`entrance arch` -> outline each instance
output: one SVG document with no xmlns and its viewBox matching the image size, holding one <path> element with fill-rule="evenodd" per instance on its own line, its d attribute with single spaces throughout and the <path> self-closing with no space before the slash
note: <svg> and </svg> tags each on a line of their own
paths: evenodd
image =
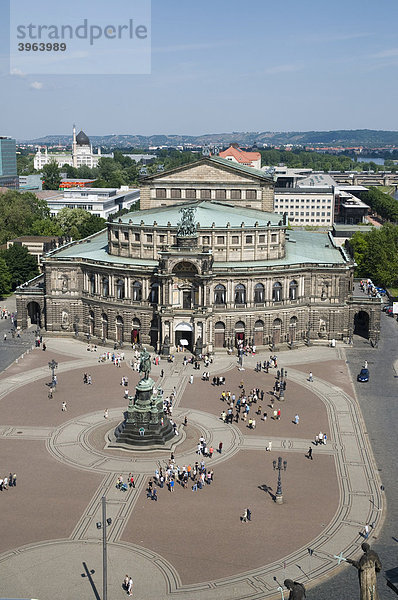
<svg viewBox="0 0 398 600">
<path fill-rule="evenodd" d="M 132 322 L 131 339 L 131 343 L 132 345 L 139 344 L 140 342 L 140 330 L 141 324 L 139 319 L 135 318 L 134 318 Z"/>
<path fill-rule="evenodd" d="M 220 321 L 219 321 L 215 323 L 215 347 L 217 348 L 221 348 L 225 347 L 225 330 L 226 328 L 224 323 Z"/>
<path fill-rule="evenodd" d="M 261 320 L 257 320 L 254 325 L 254 345 L 259 346 L 263 345 L 264 326 L 264 322 Z"/>
<path fill-rule="evenodd" d="M 192 351 L 193 349 L 193 329 L 191 324 L 187 322 L 180 322 L 175 327 L 175 346 L 182 346 Z"/>
<path fill-rule="evenodd" d="M 281 340 L 281 335 L 282 323 L 281 319 L 278 318 L 274 320 L 273 325 L 272 342 L 275 346 L 279 344 Z"/>
<path fill-rule="evenodd" d="M 41 327 L 41 312 L 40 305 L 36 302 L 33 301 L 28 303 L 27 308 L 28 317 L 30 320 L 30 324 L 35 324 Z"/>
<path fill-rule="evenodd" d="M 117 318 L 116 316 L 116 341 L 119 343 L 123 342 L 123 334 L 124 322 L 122 317 L 118 316 Z"/>
<path fill-rule="evenodd" d="M 354 315 L 354 335 L 357 335 L 366 339 L 369 339 L 369 333 L 370 319 L 368 313 L 364 311 L 360 311 Z"/>
<path fill-rule="evenodd" d="M 235 325 L 235 343 L 236 347 L 240 347 L 239 346 L 244 344 L 245 338 L 245 323 L 242 321 L 237 321 Z"/>
</svg>

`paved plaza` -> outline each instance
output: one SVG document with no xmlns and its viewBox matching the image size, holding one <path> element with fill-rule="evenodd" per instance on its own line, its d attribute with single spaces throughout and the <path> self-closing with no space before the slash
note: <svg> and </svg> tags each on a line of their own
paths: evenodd
<svg viewBox="0 0 398 600">
<path fill-rule="evenodd" d="M 309 589 L 343 570 L 333 555 L 358 556 L 365 524 L 370 524 L 370 541 L 379 535 L 385 508 L 380 479 L 347 365 L 344 347 L 317 346 L 278 353 L 278 368 L 288 369 L 285 402 L 274 401 L 274 408 L 281 408 L 281 420 L 273 420 L 272 393 L 277 369 L 259 373 L 254 370 L 257 360 L 268 358 L 270 352 L 244 359 L 244 372 L 237 369 L 236 357 L 218 354 L 211 366 L 210 382 L 201 381 L 201 372 L 182 364 L 182 354 L 174 362 L 152 367 L 151 377 L 168 393 L 178 390 L 173 415 L 179 426 L 174 453 L 177 465 L 195 464 L 198 438 L 203 434 L 209 447 L 224 446 L 205 462 L 214 472 L 214 481 L 196 492 L 178 485 L 173 493 L 159 488 L 157 503 L 147 498 L 146 487 L 156 468 L 166 464 L 170 451 L 133 452 L 105 447 L 108 435 L 122 419 L 126 405 L 120 380 L 127 375 L 131 395 L 139 378 L 130 365 L 132 354 L 128 349 L 119 369 L 109 361 L 99 362 L 99 352 L 88 352 L 84 343 L 68 339 L 47 338 L 47 351 L 32 349 L 0 375 L 0 423 L 1 475 L 17 472 L 17 486 L 0 493 L 2 512 L 2 534 L 0 538 L 0 595 L 49 600 L 62 589 L 61 598 L 89 600 L 102 597 L 102 533 L 95 525 L 101 518 L 101 496 L 107 497 L 107 512 L 113 523 L 107 528 L 109 599 L 125 597 L 121 584 L 126 573 L 134 578 L 134 598 L 146 600 L 180 597 L 195 600 L 278 598 L 278 586 L 287 578 L 303 582 Z M 242 381 L 246 390 L 257 387 L 264 391 L 264 401 L 252 405 L 251 411 L 267 412 L 266 422 L 256 415 L 256 429 L 248 429 L 248 420 L 226 425 L 219 416 L 226 407 L 220 392 L 230 390 L 237 395 Z M 287 461 L 287 471 L 282 473 L 284 505 L 274 503 L 277 479 L 272 462 L 280 456 Z M 134 472 L 136 487 L 124 493 L 115 488 L 118 475 Z M 55 397 L 48 399 L 48 383 L 51 378 L 48 363 L 53 357 L 58 363 Z M 315 446 L 312 440 L 320 430 L 328 435 L 327 445 Z M 243 523 L 239 518 L 248 506 L 252 512 L 252 522 Z M 226 376 L 225 386 L 212 386 L 214 374 Z M 92 375 L 92 385 L 83 384 L 83 372 Z M 310 445 L 313 449 L 313 461 L 305 457 Z M 293 422 L 296 414 L 300 417 L 298 426 Z M 314 382 L 307 379 L 312 370 Z M 103 419 L 106 407 L 110 417 Z M 265 451 L 271 441 L 272 452 Z M 160 368 L 166 371 L 161 381 Z M 68 410 L 60 410 L 64 401 Z"/>
</svg>

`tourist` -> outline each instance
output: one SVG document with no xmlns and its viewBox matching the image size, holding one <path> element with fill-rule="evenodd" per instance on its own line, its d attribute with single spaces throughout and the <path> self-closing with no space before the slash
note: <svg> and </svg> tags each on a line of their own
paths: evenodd
<svg viewBox="0 0 398 600">
<path fill-rule="evenodd" d="M 310 446 L 307 454 L 307 458 L 313 460 L 312 451 L 312 447 Z"/>
<path fill-rule="evenodd" d="M 67 410 L 67 406 L 65 401 L 63 401 L 62 404 L 62 412 L 66 412 Z"/>
<path fill-rule="evenodd" d="M 311 371 L 309 374 L 309 376 L 308 381 L 311 382 L 313 382 L 313 375 Z"/>
<path fill-rule="evenodd" d="M 222 452 L 223 447 L 223 443 L 221 441 L 219 444 L 218 451 L 220 455 Z"/>
<path fill-rule="evenodd" d="M 129 577 L 129 579 L 127 587 L 127 594 L 130 596 L 132 596 L 132 593 L 133 581 L 132 577 Z"/>
<path fill-rule="evenodd" d="M 109 412 L 107 407 L 104 412 L 104 418 L 107 419 L 108 419 L 109 415 Z"/>
<path fill-rule="evenodd" d="M 299 416 L 297 413 L 294 418 L 294 422 L 297 426 L 299 423 Z"/>
</svg>

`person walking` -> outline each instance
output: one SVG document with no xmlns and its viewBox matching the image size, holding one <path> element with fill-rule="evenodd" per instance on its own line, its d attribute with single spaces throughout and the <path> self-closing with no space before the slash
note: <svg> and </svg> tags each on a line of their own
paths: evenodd
<svg viewBox="0 0 398 600">
<path fill-rule="evenodd" d="M 312 447 L 309 447 L 308 453 L 307 454 L 307 458 L 311 460 L 313 460 L 312 451 Z"/>
<path fill-rule="evenodd" d="M 309 382 L 313 382 L 313 375 L 311 371 L 310 371 L 308 380 Z"/>
<path fill-rule="evenodd" d="M 223 446 L 223 442 L 220 442 L 219 445 L 218 450 L 220 455 L 222 452 Z"/>
<path fill-rule="evenodd" d="M 109 415 L 109 412 L 107 407 L 104 412 L 104 418 L 107 419 L 108 419 Z"/>
<path fill-rule="evenodd" d="M 67 410 L 67 406 L 65 401 L 63 401 L 62 404 L 62 412 L 66 412 Z"/>
<path fill-rule="evenodd" d="M 297 413 L 294 418 L 294 421 L 297 426 L 299 423 L 299 416 Z"/>
<path fill-rule="evenodd" d="M 129 577 L 129 579 L 127 589 L 127 594 L 130 596 L 132 596 L 132 593 L 133 581 L 132 577 Z"/>
<path fill-rule="evenodd" d="M 246 509 L 247 513 L 247 520 L 250 521 L 251 521 L 251 518 L 252 514 L 250 509 L 248 508 Z"/>
<path fill-rule="evenodd" d="M 191 384 L 193 384 L 193 379 L 194 381 L 193 375 L 190 375 L 189 382 Z"/>
</svg>

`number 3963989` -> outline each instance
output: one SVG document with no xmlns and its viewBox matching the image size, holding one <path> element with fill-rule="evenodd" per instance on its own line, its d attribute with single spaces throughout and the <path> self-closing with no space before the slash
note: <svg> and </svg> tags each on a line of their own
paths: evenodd
<svg viewBox="0 0 398 600">
<path fill-rule="evenodd" d="M 45 42 L 35 43 L 31 43 L 28 42 L 24 43 L 18 43 L 18 51 L 22 52 L 23 51 L 44 52 L 59 51 L 64 52 L 67 48 L 66 43 L 60 43 L 56 42 L 54 43 L 50 42 L 44 43 Z"/>
</svg>

